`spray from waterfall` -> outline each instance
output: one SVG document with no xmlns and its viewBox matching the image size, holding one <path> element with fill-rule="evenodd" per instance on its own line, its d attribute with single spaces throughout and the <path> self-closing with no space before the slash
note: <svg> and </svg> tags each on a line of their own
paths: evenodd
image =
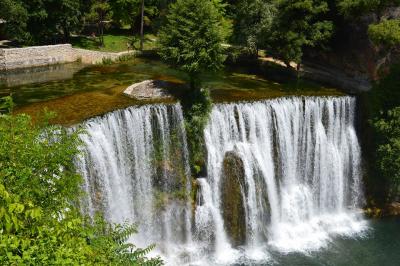
<svg viewBox="0 0 400 266">
<path fill-rule="evenodd" d="M 102 117 L 91 119 L 83 124 L 86 133 L 81 136 L 84 146 L 83 154 L 77 162 L 78 168 L 85 180 L 84 188 L 88 196 L 85 209 L 93 216 L 97 211 L 104 213 L 106 219 L 114 223 L 133 223 L 138 225 L 138 234 L 134 236 L 132 240 L 136 245 L 145 246 L 156 243 L 159 253 L 171 257 L 191 241 L 192 208 L 189 198 L 191 187 L 190 170 L 188 162 L 188 153 L 181 109 L 180 104 L 175 105 L 148 105 L 140 107 L 132 107 L 110 113 Z"/>
<path fill-rule="evenodd" d="M 210 210 L 209 214 L 204 208 L 196 214 L 196 219 L 203 220 L 202 214 L 207 214 L 212 228 L 225 228 L 225 230 L 209 233 L 211 239 L 215 239 L 215 257 L 221 256 L 219 245 L 230 246 L 232 237 L 227 235 L 227 223 L 222 218 L 225 206 L 222 202 L 233 199 L 223 199 L 222 188 L 231 185 L 221 181 L 224 174 L 224 163 L 227 153 L 234 153 L 242 166 L 242 198 L 244 202 L 245 226 L 246 237 L 239 249 L 244 250 L 244 257 L 250 260 L 268 257 L 268 249 L 275 249 L 281 252 L 309 252 L 325 246 L 334 235 L 353 235 L 365 230 L 365 223 L 358 213 L 357 209 L 363 201 L 361 174 L 360 148 L 354 128 L 355 99 L 351 97 L 304 98 L 293 97 L 250 103 L 219 104 L 214 107 L 209 124 L 205 131 L 208 175 L 200 184 L 203 191 L 209 186 L 212 193 L 203 193 L 203 198 Z"/>
<path fill-rule="evenodd" d="M 146 246 L 153 243 L 157 244 L 156 252 L 164 258 L 168 265 L 225 265 L 233 263 L 248 265 L 256 263 L 264 264 L 273 259 L 271 252 L 310 252 L 324 247 L 336 236 L 357 236 L 368 226 L 357 210 L 363 203 L 361 172 L 361 151 L 355 130 L 355 99 L 351 97 L 292 97 L 249 103 L 218 104 L 214 106 L 204 134 L 207 153 L 207 175 L 196 180 L 197 186 L 192 185 L 182 111 L 180 104 L 132 107 L 89 120 L 82 125 L 88 134 L 80 136 L 85 144 L 82 155 L 77 161 L 78 168 L 85 180 L 84 187 L 88 195 L 85 206 L 88 213 L 92 215 L 101 210 L 109 221 L 119 223 L 127 221 L 138 224 L 139 233 L 131 240 L 137 245 Z"/>
</svg>

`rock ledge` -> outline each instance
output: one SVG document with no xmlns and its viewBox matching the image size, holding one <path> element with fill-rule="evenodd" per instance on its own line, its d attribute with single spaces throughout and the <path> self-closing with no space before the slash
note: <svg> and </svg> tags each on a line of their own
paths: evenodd
<svg viewBox="0 0 400 266">
<path fill-rule="evenodd" d="M 164 99 L 172 99 L 174 98 L 168 90 L 169 87 L 170 89 L 173 85 L 173 83 L 165 81 L 157 80 L 146 80 L 141 82 L 133 84 L 130 86 L 123 92 L 126 96 L 140 100 Z"/>
</svg>

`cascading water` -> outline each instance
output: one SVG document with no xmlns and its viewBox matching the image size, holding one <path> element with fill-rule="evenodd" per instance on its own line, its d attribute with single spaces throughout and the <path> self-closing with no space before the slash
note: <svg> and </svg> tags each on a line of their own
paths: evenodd
<svg viewBox="0 0 400 266">
<path fill-rule="evenodd" d="M 250 103 L 219 104 L 214 106 L 209 122 L 204 134 L 207 151 L 207 176 L 197 179 L 197 202 L 194 210 L 190 196 L 192 191 L 185 133 L 180 105 L 152 105 L 128 108 L 86 121 L 83 126 L 87 133 L 81 136 L 85 145 L 82 156 L 77 160 L 77 165 L 85 180 L 84 187 L 88 195 L 86 209 L 92 216 L 97 211 L 102 211 L 108 220 L 117 223 L 129 222 L 137 223 L 139 232 L 132 240 L 136 245 L 145 246 L 153 243 L 157 244 L 157 252 L 171 265 L 224 265 L 234 263 L 245 264 L 264 263 L 271 258 L 270 252 L 304 252 L 313 251 L 325 246 L 335 235 L 356 236 L 367 227 L 357 210 L 363 200 L 361 180 L 361 159 L 360 149 L 354 127 L 355 100 L 351 97 L 293 97 Z"/>
<path fill-rule="evenodd" d="M 83 155 L 77 161 L 77 166 L 85 181 L 84 187 L 88 195 L 88 199 L 85 205 L 91 215 L 100 210 L 110 222 L 117 223 L 129 222 L 137 224 L 139 233 L 131 240 L 137 245 L 142 247 L 157 243 L 157 251 L 171 259 L 176 254 L 182 255 L 183 251 L 191 241 L 191 220 L 192 207 L 189 200 L 189 195 L 191 187 L 190 172 L 182 113 L 180 105 L 150 105 L 130 108 L 113 112 L 101 117 L 92 119 L 83 124 L 86 134 L 81 135 L 84 145 Z"/>
<path fill-rule="evenodd" d="M 255 261 L 268 258 L 268 249 L 290 252 L 295 251 L 306 252 L 315 250 L 327 244 L 333 235 L 352 235 L 363 231 L 367 225 L 356 211 L 362 201 L 360 148 L 354 128 L 355 99 L 349 97 L 307 98 L 293 97 L 250 103 L 217 104 L 212 112 L 210 121 L 205 131 L 208 177 L 199 181 L 204 203 L 196 214 L 196 219 L 213 225 L 208 228 L 216 228 L 208 239 L 215 239 L 215 262 L 225 259 L 233 261 L 240 259 Z M 241 197 L 243 201 L 245 220 L 245 240 L 234 257 L 232 251 L 226 256 L 226 246 L 233 250 L 231 237 L 227 235 L 226 220 L 221 218 L 225 210 L 222 201 L 234 200 L 235 194 L 223 199 L 221 191 L 230 184 L 221 182 L 227 153 L 233 152 L 242 165 Z M 198 230 L 203 230 L 200 223 Z"/>
</svg>

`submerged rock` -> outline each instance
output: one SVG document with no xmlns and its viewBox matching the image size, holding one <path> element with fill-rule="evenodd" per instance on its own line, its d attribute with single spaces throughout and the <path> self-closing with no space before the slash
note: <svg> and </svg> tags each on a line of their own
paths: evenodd
<svg viewBox="0 0 400 266">
<path fill-rule="evenodd" d="M 246 238 L 246 219 L 243 196 L 245 187 L 244 184 L 244 169 L 242 160 L 233 152 L 226 152 L 223 164 L 223 173 L 221 183 L 221 201 L 224 223 L 226 231 L 231 239 L 233 245 L 237 246 L 245 244 Z"/>
<path fill-rule="evenodd" d="M 158 80 L 146 80 L 139 83 L 135 83 L 130 86 L 123 92 L 126 96 L 140 100 L 163 99 L 173 99 L 173 95 L 167 90 L 175 85 L 171 82 L 164 81 Z"/>
</svg>

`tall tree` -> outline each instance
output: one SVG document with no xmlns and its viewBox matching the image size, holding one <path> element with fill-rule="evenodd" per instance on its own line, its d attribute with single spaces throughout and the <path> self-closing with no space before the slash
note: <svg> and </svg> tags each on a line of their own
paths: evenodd
<svg viewBox="0 0 400 266">
<path fill-rule="evenodd" d="M 377 167 L 383 178 L 387 180 L 388 200 L 398 200 L 400 196 L 400 106 L 388 111 L 386 117 L 374 121 L 374 127 L 380 138 L 380 142 L 377 148 Z"/>
<path fill-rule="evenodd" d="M 202 170 L 204 165 L 203 131 L 207 122 L 211 108 L 211 100 L 207 90 L 201 88 L 199 80 L 199 75 L 204 72 L 209 71 L 215 71 L 221 68 L 225 59 L 224 50 L 222 45 L 228 36 L 229 32 L 221 11 L 221 6 L 217 5 L 220 1 L 204 0 L 178 0 L 170 6 L 169 12 L 166 18 L 166 24 L 161 29 L 159 35 L 159 53 L 162 59 L 175 66 L 187 73 L 189 77 L 191 90 L 187 94 L 183 103 L 185 111 L 185 124 L 192 153 L 190 158 L 192 167 L 195 174 L 199 174 Z"/>
<path fill-rule="evenodd" d="M 80 16 L 82 15 L 80 7 L 80 2 L 76 0 L 65 0 L 63 1 L 59 1 L 60 7 L 60 26 L 63 30 L 64 36 L 65 41 L 69 41 L 70 37 L 71 31 L 76 29 L 80 21 Z"/>
<path fill-rule="evenodd" d="M 80 1 L 78 0 L 19 0 L 23 2 L 23 6 L 27 9 L 29 18 L 27 25 L 27 29 L 32 38 L 31 43 L 50 43 L 59 42 L 61 34 L 66 41 L 68 39 L 71 31 L 76 29 L 79 24 L 81 15 L 80 8 Z"/>
<path fill-rule="evenodd" d="M 159 33 L 159 44 L 160 48 L 159 53 L 164 60 L 178 67 L 189 75 L 192 87 L 195 87 L 199 74 L 205 71 L 214 71 L 221 68 L 225 59 L 224 50 L 222 46 L 229 33 L 222 15 L 214 3 L 210 0 L 178 0 L 170 6 L 169 12 L 166 18 L 166 23 Z"/>
<path fill-rule="evenodd" d="M 259 47 L 264 45 L 266 37 L 271 28 L 272 22 L 276 12 L 274 0 L 238 0 L 234 6 L 234 10 L 233 14 L 234 22 L 234 28 L 233 39 L 234 43 L 247 47 L 251 53 L 256 54 Z"/>
<path fill-rule="evenodd" d="M 338 11 L 339 10 L 341 14 L 348 18 L 353 19 L 354 17 L 358 17 L 366 13 L 370 12 L 374 12 L 379 14 L 385 7 L 390 6 L 395 6 L 400 4 L 400 0 L 337 0 Z"/>
<path fill-rule="evenodd" d="M 89 13 L 87 14 L 86 15 L 89 20 L 95 22 L 97 25 L 100 44 L 100 46 L 104 46 L 104 31 L 106 20 L 110 19 L 112 15 L 111 8 L 109 1 L 110 0 L 93 0 L 92 4 L 91 4 Z"/>
<path fill-rule="evenodd" d="M 115 0 L 110 2 L 111 7 L 112 11 L 112 15 L 113 21 L 117 23 L 118 24 L 125 25 L 129 25 L 133 31 L 134 29 L 135 23 L 139 15 L 140 9 L 140 0 Z"/>
<path fill-rule="evenodd" d="M 4 32 L 7 37 L 11 39 L 15 39 L 21 41 L 28 39 L 29 34 L 26 29 L 27 25 L 28 17 L 28 13 L 24 6 L 22 2 L 17 0 L 2 0 L 0 3 L 0 19 L 4 20 Z"/>
<path fill-rule="evenodd" d="M 144 38 L 144 8 L 145 10 L 144 0 L 141 0 L 141 18 L 140 35 L 140 48 L 141 52 L 143 50 Z"/>
<path fill-rule="evenodd" d="M 315 47 L 324 43 L 330 38 L 333 30 L 333 23 L 323 18 L 323 15 L 328 12 L 328 3 L 323 0 L 277 0 L 277 13 L 272 25 L 272 29 L 267 42 L 269 48 L 277 57 L 281 59 L 290 67 L 291 60 L 300 65 L 303 55 L 303 49 L 306 47 Z"/>
</svg>

